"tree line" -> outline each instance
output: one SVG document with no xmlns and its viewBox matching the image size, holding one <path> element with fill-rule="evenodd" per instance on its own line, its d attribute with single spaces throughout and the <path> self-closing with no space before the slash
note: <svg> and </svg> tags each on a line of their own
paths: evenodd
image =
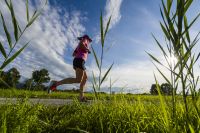
<svg viewBox="0 0 200 133">
<path fill-rule="evenodd" d="M 160 93 L 163 95 L 172 95 L 173 91 L 173 89 L 171 85 L 167 83 L 164 83 L 160 85 L 158 83 L 158 88 L 157 88 L 156 84 L 152 84 L 151 88 L 150 89 L 150 94 L 154 95 L 158 95 L 159 94 L 159 90 L 158 89 L 159 87 L 160 91 Z M 186 95 L 190 95 L 189 90 L 186 92 Z M 199 89 L 195 91 L 199 92 L 197 93 L 200 93 L 200 89 Z"/>
<path fill-rule="evenodd" d="M 152 85 L 150 90 L 150 94 L 154 95 L 158 95 L 159 93 L 160 90 L 160 92 L 161 94 L 166 95 L 172 95 L 172 91 L 173 89 L 171 85 L 167 83 L 164 83 L 160 85 L 158 84 L 159 85 L 153 84 Z M 159 87 L 159 90 L 158 89 Z"/>
<path fill-rule="evenodd" d="M 8 89 L 11 88 L 23 89 L 32 90 L 45 90 L 48 88 L 44 84 L 49 82 L 51 78 L 50 79 L 49 73 L 47 69 L 36 70 L 32 72 L 32 77 L 28 79 L 27 79 L 23 82 L 21 82 L 19 81 L 21 77 L 20 73 L 17 69 L 17 68 L 14 67 L 5 72 L 3 70 L 0 75 L 1 78 L 0 83 L 0 88 Z"/>
<path fill-rule="evenodd" d="M 46 90 L 47 88 L 48 87 L 44 84 L 49 82 L 51 78 L 50 79 L 49 73 L 47 69 L 36 70 L 32 72 L 32 77 L 28 79 L 27 79 L 23 82 L 21 82 L 19 81 L 21 77 L 20 73 L 17 69 L 17 68 L 14 67 L 5 72 L 3 70 L 0 75 L 1 80 L 0 81 L 0 88 L 8 89 L 11 88 L 23 89 L 30 90 Z M 166 95 L 171 95 L 172 93 L 172 88 L 168 83 L 164 83 L 160 85 L 157 86 L 160 88 L 160 93 Z M 150 94 L 154 95 L 158 95 L 158 90 L 156 84 L 152 84 L 151 88 L 150 89 Z"/>
</svg>

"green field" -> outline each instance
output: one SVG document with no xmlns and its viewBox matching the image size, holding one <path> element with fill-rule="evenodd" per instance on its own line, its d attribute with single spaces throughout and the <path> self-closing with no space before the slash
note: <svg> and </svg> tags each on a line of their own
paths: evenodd
<svg viewBox="0 0 200 133">
<path fill-rule="evenodd" d="M 79 94 L 78 92 L 72 92 L 58 91 L 48 94 L 47 91 L 33 91 L 25 90 L 9 89 L 0 89 L 0 97 L 11 98 L 42 98 L 46 99 L 50 98 L 57 99 L 71 99 L 78 98 Z M 94 94 L 90 93 L 85 93 L 85 96 L 89 99 L 95 99 L 95 98 Z M 101 98 L 104 99 L 109 99 L 110 97 L 110 95 L 106 94 L 101 94 Z"/>
<path fill-rule="evenodd" d="M 60 91 L 54 92 L 50 94 L 47 93 L 47 91 L 32 91 L 26 90 L 8 89 L 0 89 L 0 97 L 3 98 L 33 98 L 50 99 L 78 99 L 79 93 L 77 92 L 64 92 Z M 112 94 L 100 93 L 99 96 L 100 96 L 99 99 L 102 100 L 108 100 L 125 99 L 131 101 L 137 101 L 139 97 L 141 99 L 139 100 L 145 101 L 158 102 L 160 101 L 159 96 L 153 95 L 132 94 Z M 85 93 L 85 96 L 90 100 L 95 100 L 95 94 L 93 93 Z M 164 98 L 168 101 L 170 102 L 171 97 L 169 96 L 165 96 Z M 176 97 L 180 100 L 182 100 L 182 97 L 180 96 Z"/>
<path fill-rule="evenodd" d="M 32 98 L 53 98 L 58 99 L 56 98 L 63 99 L 67 99 L 65 98 L 71 99 L 75 97 L 78 97 L 78 94 L 74 92 L 61 92 L 57 91 L 59 92 L 54 92 L 50 94 L 47 93 L 47 91 L 33 91 L 25 90 L 9 89 L 0 89 L 0 97 L 15 98 L 27 98 L 25 97 Z"/>
<path fill-rule="evenodd" d="M 25 100 L 19 100 L 17 104 L 8 103 L 5 105 L 1 105 L 0 111 L 1 117 L 0 123 L 1 125 L 1 132 L 13 132 L 17 133 L 30 132 L 44 133 L 48 132 L 52 133 L 57 132 L 61 133 L 70 132 L 93 132 L 97 133 L 108 132 L 114 133 L 116 132 L 120 133 L 131 132 L 156 132 L 154 133 L 163 132 L 186 132 L 186 121 L 187 121 L 190 126 L 190 132 L 200 132 L 200 120 L 197 113 L 194 109 L 192 105 L 189 106 L 190 111 L 189 116 L 190 120 L 186 120 L 183 102 L 180 100 L 177 101 L 176 112 L 176 117 L 171 116 L 172 112 L 170 99 L 170 96 L 166 96 L 158 97 L 160 96 L 130 95 L 115 95 L 101 94 L 100 97 L 103 100 L 95 100 L 90 104 L 80 103 L 76 98 L 79 94 L 73 93 L 57 92 L 49 95 L 44 92 L 33 92 L 18 90 L 1 90 L 1 96 L 5 96 L 16 97 L 25 97 L 26 95 L 31 97 L 46 98 L 74 98 L 74 102 L 70 104 L 62 106 L 48 106 L 40 104 L 33 106 L 26 101 L 26 98 L 21 98 Z M 94 99 L 94 94 L 87 94 L 85 95 L 91 99 Z M 165 102 L 159 102 L 162 98 Z M 191 102 L 190 97 L 187 101 Z M 198 105 L 200 105 L 200 101 L 198 101 Z"/>
</svg>

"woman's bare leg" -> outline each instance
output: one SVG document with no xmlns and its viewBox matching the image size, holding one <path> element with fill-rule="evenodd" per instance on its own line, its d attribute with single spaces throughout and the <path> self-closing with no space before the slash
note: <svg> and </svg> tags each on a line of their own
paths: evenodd
<svg viewBox="0 0 200 133">
<path fill-rule="evenodd" d="M 87 75 L 85 70 L 83 76 L 83 77 L 80 83 L 80 98 L 83 98 L 84 96 L 84 88 L 87 81 Z"/>
<path fill-rule="evenodd" d="M 58 81 L 56 82 L 56 86 L 58 86 L 64 84 L 80 83 L 82 80 L 84 74 L 84 70 L 83 70 L 79 68 L 78 68 L 74 71 L 76 71 L 76 78 L 67 78 L 60 81 Z"/>
<path fill-rule="evenodd" d="M 60 81 L 58 81 L 56 82 L 56 86 L 58 86 L 64 84 L 81 83 L 80 84 L 80 98 L 81 100 L 84 96 L 84 88 L 87 81 L 87 76 L 86 71 L 78 68 L 76 70 L 76 78 L 67 78 Z"/>
</svg>

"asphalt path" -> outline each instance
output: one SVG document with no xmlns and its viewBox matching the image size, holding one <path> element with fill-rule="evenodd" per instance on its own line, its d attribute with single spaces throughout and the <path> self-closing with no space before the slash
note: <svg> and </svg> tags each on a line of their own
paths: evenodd
<svg viewBox="0 0 200 133">
<path fill-rule="evenodd" d="M 36 104 L 52 105 L 58 105 L 62 106 L 60 105 L 65 105 L 73 103 L 74 100 L 70 99 L 45 99 L 33 98 L 29 98 L 28 101 L 28 103 L 35 105 Z M 15 104 L 19 101 L 22 100 L 24 100 L 24 98 L 0 98 L 0 104 L 6 104 L 10 103 Z M 89 101 L 85 102 L 87 103 L 91 103 L 90 99 Z"/>
</svg>

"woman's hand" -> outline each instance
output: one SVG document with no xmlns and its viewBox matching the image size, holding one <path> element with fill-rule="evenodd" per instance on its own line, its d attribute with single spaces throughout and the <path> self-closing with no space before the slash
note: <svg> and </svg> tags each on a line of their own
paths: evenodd
<svg viewBox="0 0 200 133">
<path fill-rule="evenodd" d="M 78 49 L 74 50 L 73 54 L 72 55 L 74 58 L 76 56 L 77 50 Z"/>
</svg>

